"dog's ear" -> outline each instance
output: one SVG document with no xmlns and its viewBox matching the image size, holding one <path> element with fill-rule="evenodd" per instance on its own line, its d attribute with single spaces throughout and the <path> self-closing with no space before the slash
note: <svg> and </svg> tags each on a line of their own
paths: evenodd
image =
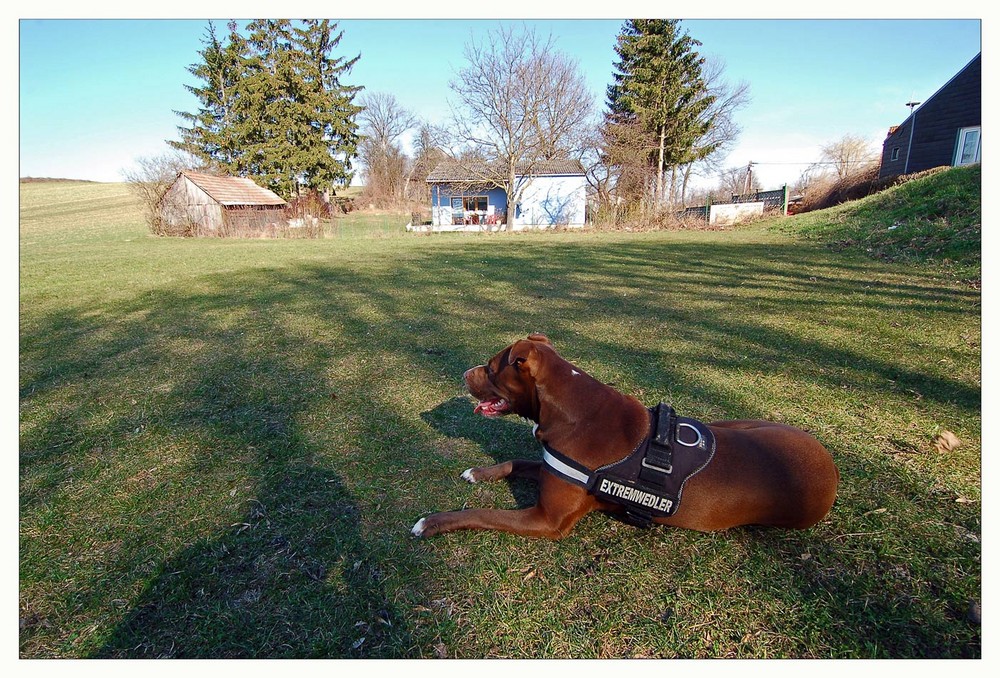
<svg viewBox="0 0 1000 678">
<path fill-rule="evenodd" d="M 541 342 L 547 344 L 551 346 L 552 344 L 546 335 L 539 333 L 533 333 L 528 336 L 528 340 Z"/>
<path fill-rule="evenodd" d="M 529 336 L 529 340 L 521 340 L 512 345 L 509 351 L 507 361 L 509 365 L 525 366 L 530 374 L 538 356 L 538 350 Z"/>
</svg>

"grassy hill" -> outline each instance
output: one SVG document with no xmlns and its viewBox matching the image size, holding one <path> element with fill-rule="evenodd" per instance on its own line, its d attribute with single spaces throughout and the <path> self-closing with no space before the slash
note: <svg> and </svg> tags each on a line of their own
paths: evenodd
<svg viewBox="0 0 1000 678">
<path fill-rule="evenodd" d="M 19 647 L 20 657 L 980 657 L 982 632 L 971 610 L 981 598 L 980 293 L 930 264 L 892 262 L 832 249 L 768 223 L 735 231 L 362 237 L 309 240 L 196 240 L 151 237 L 124 185 L 35 182 L 20 186 Z M 566 540 L 553 543 L 491 533 L 459 533 L 420 542 L 408 532 L 415 520 L 433 511 L 471 506 L 518 507 L 534 500 L 530 483 L 469 486 L 458 477 L 467 467 L 540 454 L 526 421 L 475 417 L 460 380 L 463 371 L 529 331 L 546 331 L 564 356 L 650 405 L 663 400 L 696 419 L 767 418 L 809 429 L 830 449 L 843 475 L 837 501 L 827 520 L 806 531 L 745 528 L 710 534 L 668 529 L 636 530 L 600 514 L 588 516 Z M 953 432 L 960 445 L 934 445 L 943 431 Z"/>
<path fill-rule="evenodd" d="M 932 263 L 949 268 L 956 276 L 977 284 L 981 275 L 981 166 L 975 165 L 932 172 L 863 199 L 846 203 L 832 208 L 800 215 L 789 221 L 788 227 L 808 237 L 820 240 L 837 249 L 850 249 L 862 251 L 885 261 L 908 263 Z"/>
</svg>

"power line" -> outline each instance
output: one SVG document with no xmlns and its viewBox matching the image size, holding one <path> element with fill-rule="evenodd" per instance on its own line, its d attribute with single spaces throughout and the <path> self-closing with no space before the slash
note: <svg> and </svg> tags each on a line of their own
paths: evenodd
<svg viewBox="0 0 1000 678">
<path fill-rule="evenodd" d="M 753 161 L 752 165 L 816 165 L 814 166 L 823 165 L 841 165 L 842 163 L 830 161 L 793 162 L 763 162 Z M 872 160 L 868 161 L 865 161 L 865 164 L 873 164 L 880 161 L 876 160 Z"/>
</svg>

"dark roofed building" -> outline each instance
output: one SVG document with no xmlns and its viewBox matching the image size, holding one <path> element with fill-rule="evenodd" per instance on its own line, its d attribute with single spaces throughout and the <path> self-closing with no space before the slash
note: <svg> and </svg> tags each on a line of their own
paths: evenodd
<svg viewBox="0 0 1000 678">
<path fill-rule="evenodd" d="M 981 162 L 981 52 L 957 74 L 911 113 L 903 123 L 891 128 L 884 143 L 879 179 L 898 175 L 909 174 L 940 166 L 956 166 Z"/>
</svg>

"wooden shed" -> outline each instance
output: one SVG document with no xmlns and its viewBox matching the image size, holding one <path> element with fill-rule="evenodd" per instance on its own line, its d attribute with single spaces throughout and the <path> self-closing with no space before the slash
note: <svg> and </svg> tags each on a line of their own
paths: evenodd
<svg viewBox="0 0 1000 678">
<path fill-rule="evenodd" d="M 212 175 L 185 170 L 181 171 L 160 202 L 160 215 L 165 233 L 178 235 L 234 237 L 242 236 L 273 235 L 275 230 L 287 224 L 285 213 L 286 202 L 270 190 L 261 187 L 248 178 Z"/>
</svg>

